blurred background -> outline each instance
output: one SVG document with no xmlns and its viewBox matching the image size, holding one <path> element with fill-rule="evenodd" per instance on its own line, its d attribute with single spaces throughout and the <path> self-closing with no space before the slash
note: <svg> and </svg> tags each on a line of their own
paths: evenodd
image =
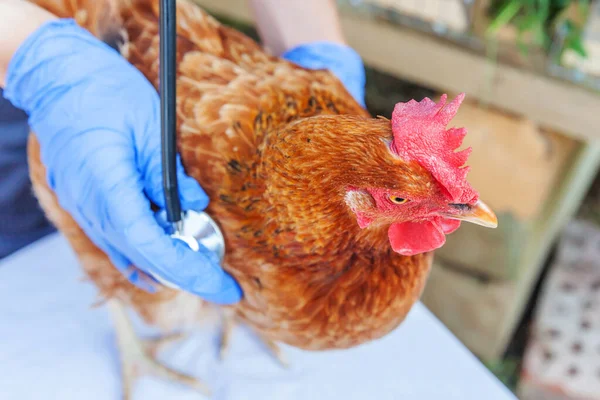
<svg viewBox="0 0 600 400">
<path fill-rule="evenodd" d="M 479 190 L 482 198 L 499 214 L 499 229 L 483 230 L 468 224 L 448 238 L 447 245 L 437 252 L 436 265 L 421 300 L 495 374 L 522 399 L 600 399 L 600 180 L 598 176 L 600 153 L 600 1 L 582 0 L 338 0 L 346 37 L 367 64 L 367 105 L 372 114 L 389 117 L 396 102 L 466 92 L 467 99 L 452 124 L 469 128 L 465 144 L 475 149 L 468 163 L 473 167 L 468 179 Z M 248 7 L 244 0 L 195 0 L 221 20 L 257 39 Z"/>
</svg>

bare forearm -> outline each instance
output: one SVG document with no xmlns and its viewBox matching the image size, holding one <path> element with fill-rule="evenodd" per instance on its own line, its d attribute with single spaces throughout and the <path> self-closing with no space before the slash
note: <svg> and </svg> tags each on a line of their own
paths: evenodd
<svg viewBox="0 0 600 400">
<path fill-rule="evenodd" d="M 346 44 L 341 28 L 335 0 L 249 0 L 256 20 L 258 31 L 266 47 L 276 55 L 280 55 L 287 50 L 299 45 L 317 41 L 327 41 L 342 44 Z"/>
<path fill-rule="evenodd" d="M 0 87 L 4 87 L 6 83 L 6 76 L 8 65 L 14 54 L 22 43 L 35 31 L 46 22 L 57 18 L 55 16 L 37 6 L 23 0 L 0 0 Z"/>
</svg>

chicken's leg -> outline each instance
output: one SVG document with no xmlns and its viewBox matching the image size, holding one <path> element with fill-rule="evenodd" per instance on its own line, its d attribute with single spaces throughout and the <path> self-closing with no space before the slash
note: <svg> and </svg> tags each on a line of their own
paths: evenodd
<svg viewBox="0 0 600 400">
<path fill-rule="evenodd" d="M 124 306 L 116 300 L 109 300 L 108 305 L 112 315 L 116 332 L 121 361 L 123 381 L 123 400 L 131 400 L 133 391 L 133 383 L 138 376 L 146 374 L 173 381 L 179 382 L 192 388 L 210 397 L 210 392 L 206 385 L 199 380 L 195 378 L 176 371 L 165 366 L 156 361 L 154 352 L 156 345 L 163 341 L 170 341 L 180 336 L 178 335 L 172 335 L 162 338 L 151 340 L 147 343 L 136 335 L 134 328 L 130 321 Z"/>
<path fill-rule="evenodd" d="M 230 343 L 232 331 L 236 325 L 235 314 L 227 310 L 223 312 L 222 328 L 220 348 L 219 354 L 222 361 L 227 353 Z M 259 338 L 267 347 L 276 360 L 285 368 L 289 367 L 289 364 L 284 354 L 276 343 L 263 335 L 256 333 Z"/>
<path fill-rule="evenodd" d="M 259 333 L 256 333 L 265 346 L 269 349 L 271 353 L 280 364 L 282 367 L 287 368 L 289 367 L 289 363 L 284 353 L 276 342 Z"/>
</svg>

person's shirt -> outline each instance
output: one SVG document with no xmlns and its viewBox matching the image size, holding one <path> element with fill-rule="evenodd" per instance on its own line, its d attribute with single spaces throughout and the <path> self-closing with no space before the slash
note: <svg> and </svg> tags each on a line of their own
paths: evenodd
<svg viewBox="0 0 600 400">
<path fill-rule="evenodd" d="M 32 191 L 28 170 L 26 149 L 29 130 L 26 113 L 12 106 L 3 96 L 3 92 L 0 87 L 0 259 L 36 240 L 54 231 L 52 227 L 45 217 Z"/>
</svg>

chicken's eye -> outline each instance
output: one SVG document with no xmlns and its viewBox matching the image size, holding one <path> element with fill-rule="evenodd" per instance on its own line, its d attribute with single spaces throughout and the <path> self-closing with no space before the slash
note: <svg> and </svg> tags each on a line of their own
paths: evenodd
<svg viewBox="0 0 600 400">
<path fill-rule="evenodd" d="M 392 195 L 391 194 L 389 198 L 392 203 L 397 204 L 403 204 L 407 202 L 408 200 L 404 198 L 399 197 L 399 196 Z"/>
</svg>

